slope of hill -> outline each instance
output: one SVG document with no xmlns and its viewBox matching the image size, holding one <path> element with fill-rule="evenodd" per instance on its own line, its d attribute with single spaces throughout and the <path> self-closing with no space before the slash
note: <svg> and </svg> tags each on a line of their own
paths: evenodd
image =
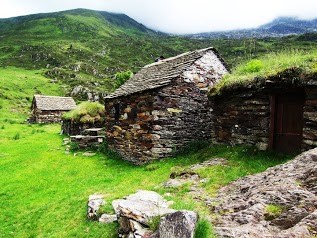
<svg viewBox="0 0 317 238">
<path fill-rule="evenodd" d="M 61 12 L 44 14 L 38 14 L 0 20 L 0 66 L 13 66 L 31 69 L 46 69 L 46 76 L 60 81 L 69 86 L 68 93 L 82 91 L 96 91 L 100 93 L 109 92 L 112 88 L 113 75 L 118 72 L 128 70 L 137 71 L 145 65 L 152 62 L 158 56 L 163 54 L 166 58 L 186 51 L 209 46 L 209 42 L 205 42 L 171 37 L 148 29 L 124 14 L 119 14 L 80 9 Z M 83 86 L 78 89 L 78 85 Z"/>
<path fill-rule="evenodd" d="M 282 38 L 250 39 L 191 39 L 187 37 L 173 36 L 153 31 L 125 15 L 82 9 L 78 9 L 60 12 L 25 16 L 6 19 L 0 19 L 0 67 L 13 66 L 26 69 L 36 70 L 43 69 L 41 72 L 53 83 L 59 82 L 65 86 L 66 95 L 71 95 L 80 100 L 99 99 L 114 89 L 116 73 L 130 70 L 136 72 L 145 65 L 153 62 L 155 58 L 161 55 L 168 57 L 193 50 L 213 46 L 218 50 L 230 67 L 248 59 L 253 58 L 271 51 L 277 51 L 287 48 L 308 49 L 317 45 L 317 34 L 312 33 L 305 35 Z"/>
<path fill-rule="evenodd" d="M 231 38 L 235 39 L 250 38 L 279 37 L 291 35 L 295 35 L 307 33 L 312 32 L 317 32 L 317 19 L 309 20 L 303 20 L 293 17 L 279 17 L 268 23 L 263 25 L 256 28 L 227 31 L 213 32 L 209 32 L 194 34 L 186 35 L 192 38 L 208 38 L 212 39 L 217 38 Z"/>
</svg>

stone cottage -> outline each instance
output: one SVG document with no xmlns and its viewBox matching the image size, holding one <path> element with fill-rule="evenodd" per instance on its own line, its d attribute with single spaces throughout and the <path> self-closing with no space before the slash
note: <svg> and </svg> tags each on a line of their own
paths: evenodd
<svg viewBox="0 0 317 238">
<path fill-rule="evenodd" d="M 209 87 L 221 80 L 222 76 L 228 72 L 222 59 L 214 48 L 207 48 L 182 54 L 175 57 L 164 59 L 144 67 L 128 81 L 113 93 L 105 97 L 106 121 L 106 129 L 109 145 L 118 151 L 124 159 L 131 161 L 136 164 L 143 164 L 151 160 L 169 156 L 176 150 L 180 148 L 185 144 L 191 141 L 206 140 L 210 140 L 213 121 L 212 106 L 209 104 L 207 95 Z"/>
<path fill-rule="evenodd" d="M 76 106 L 76 104 L 73 98 L 69 97 L 48 96 L 40 95 L 34 95 L 31 108 L 31 113 L 30 120 L 29 118 L 30 123 L 59 123 L 61 122 L 61 118 L 63 113 L 74 109 Z"/>
<path fill-rule="evenodd" d="M 249 144 L 258 146 L 262 150 L 271 149 L 285 153 L 296 153 L 313 148 L 317 146 L 317 74 L 304 74 L 301 69 L 296 68 L 292 68 L 267 78 L 257 78 L 245 85 L 238 83 L 222 88 L 220 94 L 212 95 L 212 88 L 210 100 L 214 103 L 214 128 L 212 138 L 213 144 Z"/>
</svg>

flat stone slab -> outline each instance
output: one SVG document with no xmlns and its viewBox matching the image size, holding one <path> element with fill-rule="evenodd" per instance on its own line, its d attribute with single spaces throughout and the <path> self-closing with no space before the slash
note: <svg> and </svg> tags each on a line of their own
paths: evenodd
<svg viewBox="0 0 317 238">
<path fill-rule="evenodd" d="M 144 225 L 148 225 L 153 217 L 161 216 L 167 214 L 174 212 L 176 210 L 168 208 L 168 202 L 161 197 L 160 195 L 155 192 L 151 191 L 146 191 L 142 190 L 134 194 L 130 195 L 125 199 L 118 199 L 113 201 L 112 204 L 116 213 L 118 217 L 125 217 L 129 219 L 132 219 Z"/>
</svg>

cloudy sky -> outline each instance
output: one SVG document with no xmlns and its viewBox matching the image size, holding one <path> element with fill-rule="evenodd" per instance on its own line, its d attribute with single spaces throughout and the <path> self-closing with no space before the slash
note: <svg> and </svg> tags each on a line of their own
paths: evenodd
<svg viewBox="0 0 317 238">
<path fill-rule="evenodd" d="M 267 0 L 263 1 L 249 0 L 1 0 L 0 18 L 24 15 L 35 13 L 41 13 L 52 12 L 70 9 L 81 8 L 114 12 L 124 13 L 150 28 L 170 33 L 192 33 L 225 30 L 254 27 L 266 23 L 279 16 L 296 16 L 300 18 L 307 19 L 317 18 L 317 0 Z"/>
</svg>

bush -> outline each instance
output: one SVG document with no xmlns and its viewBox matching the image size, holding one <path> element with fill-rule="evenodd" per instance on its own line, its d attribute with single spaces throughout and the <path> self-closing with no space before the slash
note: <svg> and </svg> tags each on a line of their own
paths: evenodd
<svg viewBox="0 0 317 238">
<path fill-rule="evenodd" d="M 80 104 L 73 110 L 69 112 L 63 114 L 63 119 L 68 120 L 76 121 L 84 123 L 95 123 L 96 121 L 100 121 L 104 117 L 105 109 L 103 105 L 98 102 L 91 102 L 87 101 Z"/>
<path fill-rule="evenodd" d="M 250 60 L 242 70 L 242 72 L 243 74 L 248 73 L 254 73 L 259 72 L 262 68 L 263 70 L 264 65 L 262 61 L 260 60 L 251 60 L 251 62 Z"/>
<path fill-rule="evenodd" d="M 117 88 L 118 88 L 133 76 L 133 75 L 132 71 L 128 70 L 128 71 L 116 73 L 115 75 L 115 79 L 116 81 L 114 83 L 114 87 Z"/>
</svg>

